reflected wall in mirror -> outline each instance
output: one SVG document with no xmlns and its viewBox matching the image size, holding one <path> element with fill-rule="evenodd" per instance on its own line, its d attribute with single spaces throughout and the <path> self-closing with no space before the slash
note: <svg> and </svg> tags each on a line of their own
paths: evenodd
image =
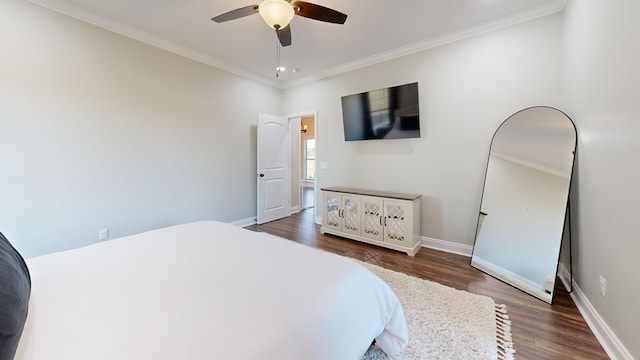
<svg viewBox="0 0 640 360">
<path fill-rule="evenodd" d="M 576 129 L 571 119 L 564 113 L 554 108 L 541 106 L 524 109 L 516 113 L 503 122 L 494 134 L 491 144 L 471 265 L 548 303 L 552 303 L 555 284 L 576 144 Z"/>
</svg>

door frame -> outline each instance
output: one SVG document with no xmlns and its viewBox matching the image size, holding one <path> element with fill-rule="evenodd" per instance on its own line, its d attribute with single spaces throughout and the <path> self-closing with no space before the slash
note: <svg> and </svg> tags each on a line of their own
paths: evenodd
<svg viewBox="0 0 640 360">
<path fill-rule="evenodd" d="M 291 159 L 291 146 L 295 140 L 297 144 L 301 144 L 300 119 L 303 117 L 313 117 L 316 143 L 316 178 L 314 184 L 314 208 L 317 209 L 318 195 L 318 185 L 319 179 L 318 153 L 319 149 L 318 144 L 318 117 L 317 110 L 312 110 L 308 111 L 305 111 L 289 114 L 285 116 L 289 121 L 290 138 L 291 140 L 289 146 L 289 170 L 291 170 L 294 159 Z M 300 178 L 298 181 L 298 188 L 300 203 L 300 212 L 302 205 L 302 188 L 300 185 Z M 302 150 L 301 148 L 299 153 L 296 157 L 295 161 L 299 163 L 299 168 L 302 169 L 301 158 L 300 154 Z M 322 215 L 316 212 L 315 222 L 319 224 L 321 223 Z M 297 120 L 298 122 L 296 126 L 292 126 L 292 120 Z M 292 191 L 291 182 L 289 182 L 290 187 L 289 191 L 290 195 Z M 296 174 L 299 179 L 301 174 Z"/>
</svg>

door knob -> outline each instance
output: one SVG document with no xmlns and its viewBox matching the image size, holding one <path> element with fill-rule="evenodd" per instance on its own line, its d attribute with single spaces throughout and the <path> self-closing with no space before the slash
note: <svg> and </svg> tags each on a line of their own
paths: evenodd
<svg viewBox="0 0 640 360">
<path fill-rule="evenodd" d="M 259 177 L 264 177 L 265 176 L 262 172 L 261 174 L 260 172 Z"/>
</svg>

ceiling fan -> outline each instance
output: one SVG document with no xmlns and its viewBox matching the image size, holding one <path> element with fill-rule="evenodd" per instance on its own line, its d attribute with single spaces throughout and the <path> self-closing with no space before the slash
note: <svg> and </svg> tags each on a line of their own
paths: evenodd
<svg viewBox="0 0 640 360">
<path fill-rule="evenodd" d="M 292 3 L 286 0 L 262 0 L 259 5 L 251 5 L 239 8 L 222 14 L 212 18 L 213 21 L 220 23 L 259 13 L 270 28 L 275 29 L 278 40 L 283 47 L 291 45 L 291 28 L 289 24 L 293 17 L 296 15 L 320 21 L 338 24 L 344 24 L 347 18 L 347 15 L 332 9 L 322 6 L 302 1 L 295 1 Z"/>
</svg>

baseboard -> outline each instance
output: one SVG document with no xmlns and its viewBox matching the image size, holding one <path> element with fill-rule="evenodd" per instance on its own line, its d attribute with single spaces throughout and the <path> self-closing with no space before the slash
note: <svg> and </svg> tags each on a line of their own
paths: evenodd
<svg viewBox="0 0 640 360">
<path fill-rule="evenodd" d="M 634 360 L 634 358 L 625 347 L 595 309 L 579 286 L 573 280 L 573 290 L 570 294 L 577 308 L 600 343 L 609 357 L 613 360 Z M 422 246 L 425 247 L 466 256 L 471 257 L 473 246 L 460 244 L 448 241 L 425 237 L 423 235 L 422 240 Z M 564 265 L 560 263 L 558 274 L 566 289 L 570 289 L 572 281 L 569 273 Z"/>
<path fill-rule="evenodd" d="M 469 257 L 471 257 L 473 247 L 470 245 L 465 245 L 453 242 L 432 238 L 421 236 L 421 241 L 422 247 L 425 247 L 441 251 L 452 253 Z"/>
<path fill-rule="evenodd" d="M 248 218 L 237 220 L 229 223 L 231 224 L 240 227 L 245 227 L 251 225 L 253 225 L 257 223 L 257 221 L 255 217 L 249 217 L 251 218 Z"/>
<path fill-rule="evenodd" d="M 290 209 L 292 215 L 293 214 L 297 213 L 301 211 L 301 207 L 298 205 L 294 206 L 293 205 Z"/>
<path fill-rule="evenodd" d="M 613 360 L 635 360 L 629 352 L 591 304 L 586 296 L 574 280 L 573 283 L 570 274 L 564 264 L 560 264 L 558 274 L 566 289 L 569 290 L 573 284 L 573 290 L 570 295 L 579 311 L 603 348 L 609 357 Z M 443 240 L 421 236 L 421 245 L 428 248 L 470 257 L 474 246 L 461 244 Z M 242 227 L 250 225 L 256 224 L 256 217 L 252 217 L 231 222 L 231 224 Z M 322 218 L 320 215 L 315 218 L 316 224 L 322 224 Z"/>
<path fill-rule="evenodd" d="M 478 256 L 472 257 L 471 266 L 486 273 L 487 274 L 492 276 L 541 300 L 550 303 L 552 298 L 551 294 L 546 292 L 544 289 L 544 283 L 538 284 L 531 280 L 505 268 L 486 260 Z"/>
<path fill-rule="evenodd" d="M 569 290 L 573 284 L 573 290 L 570 294 L 577 308 L 600 343 L 609 357 L 613 360 L 633 360 L 633 357 L 602 318 L 590 302 L 584 293 L 580 288 L 575 281 L 572 281 L 571 276 L 564 264 L 560 264 L 558 274 L 566 289 Z"/>
</svg>

